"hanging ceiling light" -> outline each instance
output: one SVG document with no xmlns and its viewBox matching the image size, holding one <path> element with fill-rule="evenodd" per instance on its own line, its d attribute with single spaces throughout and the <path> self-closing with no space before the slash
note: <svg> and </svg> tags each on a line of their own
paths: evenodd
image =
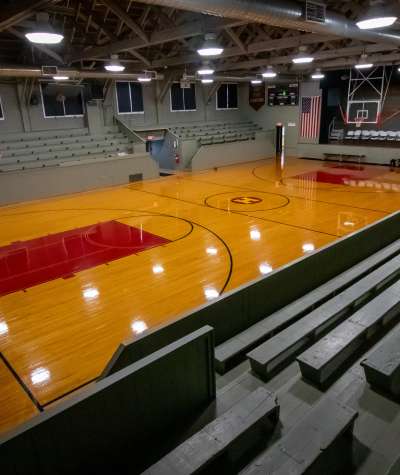
<svg viewBox="0 0 400 475">
<path fill-rule="evenodd" d="M 214 74 L 215 71 L 211 66 L 209 62 L 204 62 L 201 67 L 197 70 L 197 74 L 202 76 L 206 75 L 210 75 Z"/>
<path fill-rule="evenodd" d="M 205 41 L 197 51 L 200 56 L 219 56 L 224 50 L 221 46 L 221 45 L 217 43 L 216 38 L 216 34 L 212 33 L 209 33 L 205 35 Z"/>
<path fill-rule="evenodd" d="M 300 46 L 298 55 L 297 55 L 291 60 L 295 64 L 305 64 L 310 63 L 314 61 L 314 58 L 309 54 L 307 54 L 307 47 L 305 46 Z"/>
<path fill-rule="evenodd" d="M 323 79 L 325 76 L 321 71 L 320 67 L 319 69 L 318 67 L 313 74 L 311 76 L 312 79 Z"/>
<path fill-rule="evenodd" d="M 118 55 L 111 55 L 111 61 L 107 64 L 105 65 L 105 69 L 110 72 L 121 72 L 125 70 L 125 66 L 123 66 L 120 62 L 118 58 Z"/>
<path fill-rule="evenodd" d="M 26 37 L 30 42 L 38 44 L 58 44 L 63 40 L 64 36 L 60 34 L 55 32 L 53 28 L 49 22 L 49 14 L 45 12 L 41 12 L 36 14 L 36 26 L 34 31 L 25 34 Z"/>
<path fill-rule="evenodd" d="M 371 0 L 369 8 L 368 7 L 365 13 L 366 14 L 362 14 L 356 24 L 360 29 L 371 29 L 382 28 L 387 27 L 392 25 L 396 22 L 397 18 L 397 11 L 396 13 L 393 5 L 388 5 L 382 0 Z"/>
<path fill-rule="evenodd" d="M 359 61 L 355 66 L 356 69 L 369 69 L 373 67 L 373 63 L 368 62 L 367 58 L 369 57 L 366 54 L 362 54 Z"/>
<path fill-rule="evenodd" d="M 204 78 L 201 80 L 202 84 L 210 84 L 214 82 L 215 81 L 211 78 Z"/>
<path fill-rule="evenodd" d="M 70 79 L 68 78 L 70 77 L 61 75 L 57 75 L 52 77 L 54 78 L 53 79 L 57 81 L 66 81 Z"/>
<path fill-rule="evenodd" d="M 150 74 L 147 72 L 143 72 L 145 73 L 139 76 L 138 77 L 138 81 L 143 83 L 147 83 L 151 82 L 152 78 Z"/>
<path fill-rule="evenodd" d="M 251 82 L 251 84 L 256 85 L 262 84 L 263 81 L 261 79 L 255 78 L 257 79 L 252 79 Z"/>
<path fill-rule="evenodd" d="M 278 75 L 277 74 L 273 69 L 272 66 L 268 66 L 266 71 L 262 73 L 262 76 L 265 78 L 274 78 Z"/>
</svg>

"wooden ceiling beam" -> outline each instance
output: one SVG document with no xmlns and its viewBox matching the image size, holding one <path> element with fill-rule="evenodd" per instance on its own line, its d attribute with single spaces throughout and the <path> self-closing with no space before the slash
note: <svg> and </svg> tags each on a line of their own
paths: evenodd
<svg viewBox="0 0 400 475">
<path fill-rule="evenodd" d="M 81 50 L 69 55 L 68 62 L 75 62 L 87 58 L 102 57 L 117 53 L 134 49 L 139 49 L 148 46 L 153 46 L 179 40 L 183 38 L 189 38 L 195 36 L 204 35 L 205 31 L 212 29 L 219 30 L 231 26 L 239 26 L 246 23 L 232 20 L 218 20 L 213 18 L 204 23 L 197 21 L 188 22 L 180 26 L 158 31 L 154 31 L 147 43 L 142 38 L 136 38 L 120 40 L 105 46 L 88 48 L 82 52 Z"/>
<path fill-rule="evenodd" d="M 17 5 L 19 6 L 10 10 L 5 10 L 0 17 L 0 31 L 3 31 L 29 18 L 37 12 L 35 11 L 42 9 L 47 6 L 56 3 L 61 0 L 37 0 L 35 1 L 27 0 Z"/>
<path fill-rule="evenodd" d="M 111 11 L 124 23 L 140 38 L 146 43 L 149 43 L 149 38 L 140 26 L 133 20 L 131 16 L 116 4 L 114 0 L 101 0 L 101 4 L 102 2 Z"/>
</svg>

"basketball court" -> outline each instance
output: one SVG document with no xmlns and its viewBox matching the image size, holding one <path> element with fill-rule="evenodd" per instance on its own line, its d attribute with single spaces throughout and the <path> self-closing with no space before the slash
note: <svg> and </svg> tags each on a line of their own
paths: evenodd
<svg viewBox="0 0 400 475">
<path fill-rule="evenodd" d="M 0 284 L 0 336 L 2 393 L 0 406 L 2 430 L 8 429 L 70 393 L 95 381 L 121 341 L 169 322 L 183 313 L 214 299 L 248 282 L 261 277 L 300 257 L 382 218 L 400 207 L 400 175 L 383 166 L 359 165 L 288 158 L 283 168 L 273 159 L 269 159 L 197 173 L 182 173 L 155 180 L 5 207 L 1 208 L 0 255 L 1 277 Z"/>
</svg>

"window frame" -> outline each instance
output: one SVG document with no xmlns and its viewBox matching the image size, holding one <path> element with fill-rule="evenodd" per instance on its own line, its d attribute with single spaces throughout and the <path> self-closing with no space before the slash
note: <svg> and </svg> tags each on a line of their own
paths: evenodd
<svg viewBox="0 0 400 475">
<path fill-rule="evenodd" d="M 46 111 L 45 109 L 43 92 L 42 83 L 40 83 L 41 103 L 42 103 L 43 117 L 46 119 L 51 119 L 72 118 L 80 118 L 84 117 L 85 114 L 85 110 L 83 97 L 82 90 L 80 90 L 80 94 L 82 107 L 82 114 L 72 114 L 74 115 L 69 114 L 65 114 L 66 109 L 65 106 L 65 101 L 63 101 L 63 105 L 64 115 L 56 115 L 50 116 L 46 115 Z"/>
<path fill-rule="evenodd" d="M 130 81 L 116 81 L 115 84 L 115 92 L 117 107 L 117 114 L 120 115 L 133 115 L 131 114 L 140 115 L 144 115 L 144 104 L 143 87 L 141 83 L 140 82 Z M 130 108 L 131 110 L 128 112 L 120 112 L 119 102 L 118 97 L 117 83 L 128 83 L 129 87 L 129 92 Z M 141 85 L 143 110 L 139 111 L 132 111 L 132 101 L 131 87 L 131 83 Z"/>
<path fill-rule="evenodd" d="M 228 83 L 224 83 L 219 86 L 220 87 L 225 86 L 232 84 L 236 86 L 237 92 L 237 107 L 229 107 L 229 88 L 227 87 L 227 93 L 226 97 L 227 101 L 227 107 L 225 108 L 219 108 L 218 105 L 218 93 L 219 87 L 217 90 L 215 93 L 216 101 L 216 110 L 221 111 L 226 111 L 239 110 L 238 85 L 238 83 L 230 82 Z"/>
<path fill-rule="evenodd" d="M 5 120 L 5 115 L 2 99 L 1 95 L 0 97 L 0 106 L 2 114 L 2 117 L 1 115 L 0 120 Z"/>
<path fill-rule="evenodd" d="M 171 85 L 169 89 L 170 103 L 170 112 L 174 113 L 185 112 L 197 112 L 197 105 L 196 82 L 190 82 L 191 86 L 194 85 L 194 97 L 196 108 L 194 109 L 173 109 L 172 106 L 172 88 L 173 84 L 180 84 L 179 81 L 174 81 Z M 183 105 L 185 108 L 185 101 L 184 94 L 185 88 L 181 88 L 182 92 Z"/>
</svg>

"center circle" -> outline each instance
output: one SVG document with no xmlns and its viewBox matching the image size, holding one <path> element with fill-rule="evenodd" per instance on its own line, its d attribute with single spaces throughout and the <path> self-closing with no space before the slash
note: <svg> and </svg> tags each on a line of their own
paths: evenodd
<svg viewBox="0 0 400 475">
<path fill-rule="evenodd" d="M 266 211 L 281 208 L 287 205 L 290 201 L 285 195 L 274 193 L 265 192 L 253 190 L 248 194 L 233 191 L 220 193 L 208 196 L 205 200 L 205 204 L 210 207 L 227 211 L 240 212 L 249 212 Z"/>
<path fill-rule="evenodd" d="M 257 204 L 263 201 L 261 198 L 252 196 L 239 196 L 231 199 L 231 202 L 236 204 L 251 205 Z"/>
</svg>

